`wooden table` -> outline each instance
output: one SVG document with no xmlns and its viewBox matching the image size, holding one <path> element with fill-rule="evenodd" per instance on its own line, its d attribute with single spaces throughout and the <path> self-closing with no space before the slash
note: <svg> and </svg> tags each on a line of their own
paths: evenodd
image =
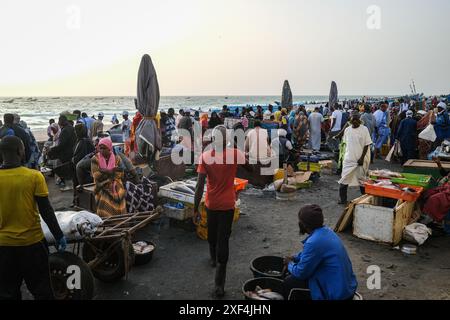
<svg viewBox="0 0 450 320">
<path fill-rule="evenodd" d="M 403 172 L 407 173 L 420 174 L 430 175 L 435 179 L 433 180 L 438 180 L 442 177 L 439 169 L 437 165 L 434 161 L 426 160 L 419 160 L 413 159 L 415 160 L 410 160 L 406 162 L 403 166 Z M 450 172 L 450 162 L 441 161 L 442 167 Z"/>
</svg>

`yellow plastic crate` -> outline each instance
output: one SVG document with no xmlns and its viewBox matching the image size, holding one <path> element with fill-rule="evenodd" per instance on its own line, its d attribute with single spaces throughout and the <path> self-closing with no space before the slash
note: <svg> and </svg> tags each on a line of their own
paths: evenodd
<svg viewBox="0 0 450 320">
<path fill-rule="evenodd" d="M 319 172 L 321 171 L 321 165 L 317 163 L 305 162 L 300 162 L 297 166 L 300 171 L 304 171 Z"/>
</svg>

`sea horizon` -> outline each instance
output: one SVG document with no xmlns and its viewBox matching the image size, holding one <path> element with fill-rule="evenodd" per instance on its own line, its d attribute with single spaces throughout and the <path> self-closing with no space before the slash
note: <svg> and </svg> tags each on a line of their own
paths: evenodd
<svg viewBox="0 0 450 320">
<path fill-rule="evenodd" d="M 6 113 L 17 113 L 27 124 L 33 131 L 44 130 L 47 128 L 49 119 L 56 119 L 62 112 L 78 110 L 85 112 L 91 117 L 96 116 L 99 112 L 103 112 L 105 116 L 105 123 L 109 123 L 114 114 L 119 117 L 123 111 L 128 111 L 132 117 L 136 111 L 134 103 L 134 96 L 21 96 L 19 97 L 0 97 L 0 116 Z M 274 104 L 281 101 L 281 94 L 279 95 L 223 95 L 213 96 L 209 95 L 197 96 L 160 96 L 159 110 L 166 110 L 169 108 L 173 108 L 177 111 L 182 108 L 190 108 L 206 112 L 217 109 L 221 109 L 223 105 L 234 106 L 249 106 Z M 293 95 L 293 102 L 296 104 L 315 104 L 313 103 L 325 104 L 328 100 L 328 95 Z M 358 99 L 364 97 L 364 95 L 339 95 L 339 101 Z M 374 98 L 395 97 L 388 95 L 366 95 L 366 97 Z"/>
<path fill-rule="evenodd" d="M 94 98 L 98 97 L 113 98 L 134 98 L 137 96 L 129 95 L 49 95 L 21 95 L 15 96 L 3 95 L 5 96 L 0 95 L 0 99 L 11 98 L 17 99 L 22 98 Z M 247 94 L 243 95 L 235 94 L 230 95 L 222 94 L 217 94 L 213 95 L 161 95 L 161 97 L 256 97 L 268 97 L 281 96 L 281 94 Z M 340 94 L 340 97 L 398 97 L 405 96 L 408 94 L 391 94 L 387 95 L 381 94 Z M 305 94 L 301 95 L 295 95 L 292 97 L 321 97 L 328 96 L 328 94 L 319 95 L 319 94 Z"/>
</svg>

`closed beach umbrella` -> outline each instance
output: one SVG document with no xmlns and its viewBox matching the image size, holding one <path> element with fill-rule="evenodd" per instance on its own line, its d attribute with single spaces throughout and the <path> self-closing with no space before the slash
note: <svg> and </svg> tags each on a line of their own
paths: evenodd
<svg viewBox="0 0 450 320">
<path fill-rule="evenodd" d="M 158 82 L 156 72 L 149 54 L 145 54 L 142 58 L 138 73 L 137 90 L 137 109 L 144 117 L 136 130 L 136 140 L 140 154 L 147 157 L 155 154 L 156 150 L 161 150 L 161 138 L 155 118 L 157 114 L 159 105 L 160 95 Z"/>
<path fill-rule="evenodd" d="M 288 108 L 292 107 L 293 101 L 291 89 L 288 80 L 285 80 L 284 83 L 282 93 L 282 108 Z"/>
<path fill-rule="evenodd" d="M 331 86 L 329 98 L 329 108 L 334 107 L 338 100 L 338 91 L 337 86 L 335 81 L 332 81 Z"/>
</svg>

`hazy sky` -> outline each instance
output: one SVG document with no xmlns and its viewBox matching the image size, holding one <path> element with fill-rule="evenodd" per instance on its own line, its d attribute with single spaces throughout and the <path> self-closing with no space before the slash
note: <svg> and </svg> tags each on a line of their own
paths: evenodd
<svg viewBox="0 0 450 320">
<path fill-rule="evenodd" d="M 135 95 L 137 72 L 141 55 L 146 52 L 151 55 L 157 71 L 162 95 L 263 95 L 280 94 L 284 79 L 289 79 L 293 93 L 297 95 L 328 95 L 331 79 L 337 82 L 340 94 L 408 94 L 410 79 L 415 79 L 418 91 L 433 94 L 450 92 L 450 43 L 449 0 L 184 0 L 132 0 L 126 1 L 104 0 L 42 0 L 36 1 L 0 0 L 0 96 L 119 95 Z M 367 7 L 377 5 L 381 10 L 380 29 L 369 29 Z"/>
</svg>

